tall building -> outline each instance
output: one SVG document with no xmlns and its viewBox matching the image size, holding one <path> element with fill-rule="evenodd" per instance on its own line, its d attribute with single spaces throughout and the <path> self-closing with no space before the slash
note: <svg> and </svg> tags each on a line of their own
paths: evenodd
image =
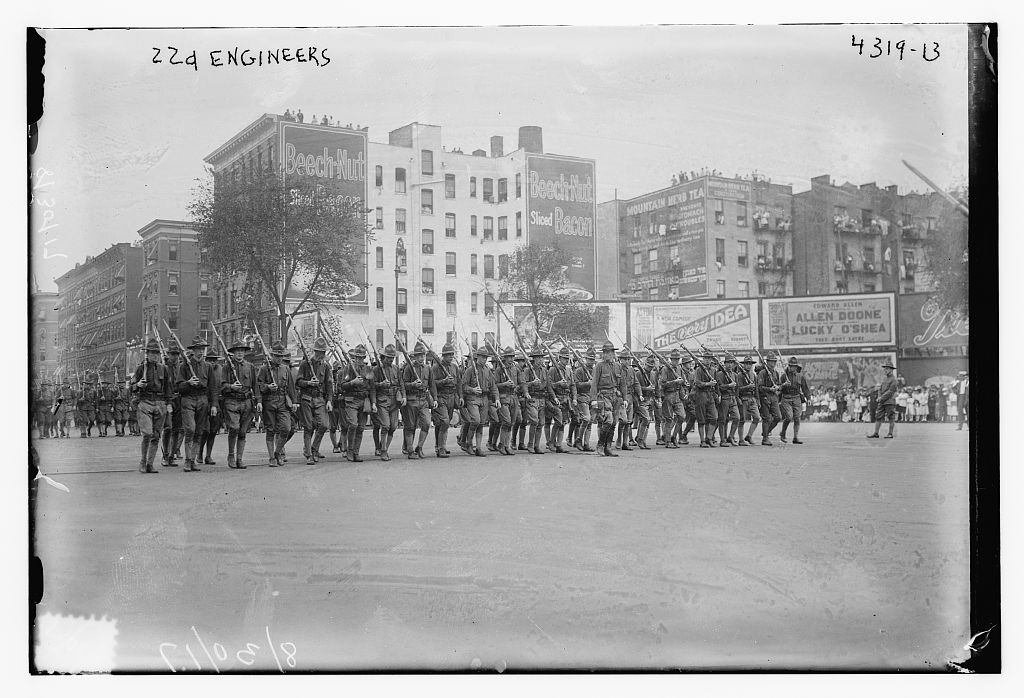
<svg viewBox="0 0 1024 698">
<path fill-rule="evenodd" d="M 673 186 L 623 201 L 603 202 L 598 219 L 608 224 L 617 219 L 620 291 L 626 297 L 641 300 L 775 296 L 791 295 L 793 264 L 791 208 L 792 186 L 772 183 L 762 177 L 728 178 L 708 173 L 695 174 L 673 179 Z"/>
<path fill-rule="evenodd" d="M 95 257 L 91 256 L 55 280 L 58 290 L 58 361 L 68 379 L 87 370 L 111 371 L 116 364 L 120 378 L 129 364 L 125 349 L 126 342 L 140 337 L 143 331 L 141 291 L 143 264 L 143 248 L 126 243 L 117 243 Z"/>
<path fill-rule="evenodd" d="M 166 342 L 174 341 L 167 335 L 166 323 L 187 346 L 198 332 L 207 337 L 211 320 L 211 281 L 209 273 L 203 270 L 197 234 L 186 221 L 155 219 L 137 231 L 145 254 L 140 296 L 144 321 L 157 328 Z"/>
<path fill-rule="evenodd" d="M 30 298 L 31 324 L 31 355 L 30 359 L 31 379 L 53 380 L 58 364 L 59 343 L 58 332 L 59 321 L 58 316 L 59 295 L 55 292 L 44 292 L 36 289 Z"/>
<path fill-rule="evenodd" d="M 468 153 L 444 146 L 441 126 L 412 123 L 389 132 L 387 143 L 369 141 L 367 129 L 295 122 L 278 115 L 265 114 L 204 158 L 217 175 L 267 165 L 295 174 L 330 179 L 340 192 L 366 200 L 371 231 L 366 243 L 364 271 L 341 306 L 330 310 L 349 340 L 363 341 L 363 327 L 379 346 L 391 340 L 389 326 L 423 336 L 438 347 L 453 329 L 477 336 L 497 332 L 494 297 L 517 246 L 533 241 L 566 247 L 574 257 L 565 294 L 578 298 L 610 297 L 615 289 L 600 290 L 598 282 L 614 283 L 614 275 L 599 274 L 601 260 L 597 238 L 594 161 L 544 153 L 542 129 L 531 125 L 519 129 L 517 149 L 506 153 L 502 136 L 491 137 L 488 151 L 481 149 Z M 258 311 L 242 313 L 238 298 L 262 298 L 258 284 L 243 273 L 215 284 L 214 322 L 227 333 L 247 334 L 244 314 L 255 315 L 272 338 L 277 336 L 266 299 L 256 304 Z M 304 290 L 298 287 L 289 302 L 296 303 Z"/>
</svg>

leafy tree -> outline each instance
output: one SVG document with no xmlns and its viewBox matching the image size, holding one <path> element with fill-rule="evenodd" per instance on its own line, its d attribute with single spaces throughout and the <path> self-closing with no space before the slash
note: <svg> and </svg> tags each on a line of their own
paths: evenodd
<svg viewBox="0 0 1024 698">
<path fill-rule="evenodd" d="M 339 195 L 311 178 L 285 178 L 276 170 L 267 168 L 244 175 L 211 173 L 197 183 L 189 209 L 202 248 L 207 254 L 209 268 L 216 274 L 233 275 L 245 272 L 249 281 L 245 298 L 241 298 L 244 315 L 252 315 L 254 299 L 264 298 L 266 305 L 274 310 L 279 321 L 280 337 L 287 337 L 292 318 L 313 303 L 341 304 L 362 289 L 352 281 L 362 276 L 365 245 L 369 233 L 364 202 Z"/>
<path fill-rule="evenodd" d="M 967 315 L 969 310 L 968 305 L 969 277 L 968 250 L 968 218 L 950 203 L 945 203 L 938 221 L 937 229 L 929 233 L 927 240 L 926 268 L 932 274 L 937 287 L 935 297 L 940 306 Z M 966 186 L 951 192 L 954 197 L 963 202 L 969 201 Z"/>
</svg>

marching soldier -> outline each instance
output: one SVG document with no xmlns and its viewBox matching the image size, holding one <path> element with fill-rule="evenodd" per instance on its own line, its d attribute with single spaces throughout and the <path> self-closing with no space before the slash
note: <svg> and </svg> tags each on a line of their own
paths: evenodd
<svg viewBox="0 0 1024 698">
<path fill-rule="evenodd" d="M 131 397 L 131 393 L 129 387 L 129 380 L 123 383 L 119 383 L 114 386 L 113 417 L 115 428 L 115 435 L 118 437 L 125 437 L 126 427 L 129 420 L 129 413 Z"/>
<path fill-rule="evenodd" d="M 246 469 L 243 459 L 247 434 L 251 425 L 254 406 L 254 397 L 258 388 L 255 369 L 251 363 L 245 360 L 245 356 L 250 352 L 250 346 L 241 342 L 228 348 L 230 356 L 221 377 L 221 391 L 224 407 L 223 417 L 228 427 L 228 467 L 234 469 Z"/>
<path fill-rule="evenodd" d="M 301 361 L 296 382 L 300 397 L 299 413 L 303 429 L 303 447 L 307 465 L 312 465 L 322 458 L 319 448 L 322 438 L 330 426 L 328 411 L 333 410 L 333 384 L 331 368 L 325 359 L 327 343 L 323 337 L 317 337 L 314 342 L 312 358 L 306 357 Z"/>
<path fill-rule="evenodd" d="M 49 381 L 43 381 L 35 391 L 34 398 L 33 410 L 39 435 L 39 438 L 49 438 L 51 431 L 50 415 L 54 397 L 51 389 L 51 385 Z"/>
<path fill-rule="evenodd" d="M 70 433 L 72 425 L 72 420 L 77 412 L 77 396 L 69 381 L 65 379 L 57 399 L 58 407 L 55 415 L 60 438 L 70 438 Z"/>
<path fill-rule="evenodd" d="M 167 467 L 177 467 L 175 460 L 180 454 L 180 446 L 184 437 L 181 421 L 180 397 L 175 379 L 180 364 L 180 352 L 176 346 L 171 346 L 167 351 L 166 365 L 172 380 L 172 400 L 174 408 L 172 417 L 167 418 L 164 422 L 164 427 L 162 437 L 162 451 L 163 455 L 162 466 Z"/>
<path fill-rule="evenodd" d="M 276 467 L 284 465 L 283 456 L 284 447 L 291 434 L 291 426 L 294 413 L 298 408 L 298 400 L 294 378 L 290 367 L 282 363 L 283 357 L 288 356 L 288 352 L 280 341 L 273 344 L 268 362 L 261 367 L 257 373 L 257 384 L 261 399 L 262 411 L 269 467 Z"/>
<path fill-rule="evenodd" d="M 886 360 L 882 365 L 885 373 L 878 388 L 877 402 L 874 414 L 875 430 L 873 434 L 869 434 L 866 438 L 879 438 L 879 434 L 883 421 L 888 421 L 888 432 L 885 438 L 895 438 L 893 433 L 896 415 L 896 394 L 899 389 L 899 384 L 893 372 L 895 368 L 890 361 Z"/>
<path fill-rule="evenodd" d="M 360 344 L 347 353 L 353 364 L 340 374 L 338 389 L 344 396 L 344 408 L 348 427 L 346 435 L 346 459 L 355 462 L 362 462 L 359 452 L 368 415 L 377 412 L 378 407 L 377 402 L 376 386 L 372 370 L 364 363 L 367 353 L 364 345 Z"/>
<path fill-rule="evenodd" d="M 165 419 L 174 410 L 171 402 L 172 392 L 170 371 L 161 362 L 160 346 L 156 339 L 150 339 L 146 346 L 146 358 L 136 370 L 131 381 L 131 389 L 138 397 L 138 422 L 142 436 L 139 472 L 151 474 L 156 473 L 153 464 L 157 453 Z"/>
<path fill-rule="evenodd" d="M 90 438 L 92 426 L 95 421 L 96 413 L 96 389 L 93 383 L 92 373 L 87 372 L 81 393 L 78 398 L 78 415 L 76 418 L 80 431 L 80 438 Z"/>
<path fill-rule="evenodd" d="M 738 395 L 740 404 L 740 428 L 749 419 L 750 425 L 745 436 L 740 432 L 739 446 L 752 446 L 752 435 L 761 420 L 757 382 L 757 378 L 753 375 L 752 367 L 755 363 L 752 357 L 748 355 L 743 359 L 741 367 L 737 374 Z"/>
<path fill-rule="evenodd" d="M 207 420 L 207 428 L 200 437 L 195 457 L 197 461 L 202 458 L 203 464 L 210 465 L 217 464 L 212 458 L 212 451 L 216 436 L 219 432 L 223 423 L 223 396 L 220 390 L 224 380 L 224 374 L 223 367 L 218 363 L 221 358 L 215 349 L 211 346 L 206 349 L 204 358 L 208 369 L 208 382 L 213 383 L 217 394 L 216 399 L 210 403 L 210 409 Z M 216 412 L 211 408 L 217 406 Z M 205 447 L 205 458 L 203 456 Z"/>
<path fill-rule="evenodd" d="M 724 363 L 724 369 L 719 369 L 716 373 L 716 378 L 720 395 L 720 403 L 718 407 L 718 426 L 720 445 L 724 447 L 737 445 L 735 436 L 740 423 L 740 416 L 737 401 L 737 363 L 734 355 L 726 353 Z"/>
<path fill-rule="evenodd" d="M 762 446 L 773 446 L 769 438 L 771 432 L 782 419 L 779 404 L 779 387 L 777 383 L 775 370 L 776 360 L 775 356 L 769 355 L 760 369 L 757 376 L 757 388 L 761 398 L 762 418 Z"/>
<path fill-rule="evenodd" d="M 577 395 L 576 409 L 574 413 L 575 429 L 570 428 L 570 445 L 583 452 L 592 452 L 593 448 L 589 447 L 590 430 L 592 419 L 589 401 L 589 396 L 591 392 L 594 367 L 596 360 L 596 352 L 592 344 L 587 349 L 584 355 L 584 361 L 579 364 L 572 373 L 572 378 Z"/>
<path fill-rule="evenodd" d="M 660 374 L 660 382 L 664 412 L 666 420 L 665 446 L 672 449 L 679 448 L 681 439 L 684 444 L 687 440 L 683 432 L 683 426 L 687 416 L 684 401 L 684 396 L 689 387 L 684 367 L 680 365 L 681 354 L 678 349 L 673 349 L 669 356 L 670 363 L 662 368 Z M 671 429 L 667 426 L 671 422 Z"/>
<path fill-rule="evenodd" d="M 636 374 L 638 380 L 639 396 L 634 409 L 637 424 L 636 443 L 639 449 L 650 450 L 647 441 L 647 435 L 652 419 L 652 414 L 656 414 L 655 397 L 657 393 L 657 377 L 654 354 L 650 354 L 645 359 L 642 366 L 639 362 Z M 657 423 L 657 416 L 653 418 Z"/>
<path fill-rule="evenodd" d="M 715 401 L 715 389 L 718 384 L 711 369 L 705 362 L 698 362 L 694 370 L 694 386 L 695 390 L 694 399 L 695 414 L 700 442 L 700 447 L 705 448 L 714 447 L 712 436 L 718 422 L 718 413 Z M 705 352 L 702 357 L 706 362 L 714 358 L 710 352 Z"/>
<path fill-rule="evenodd" d="M 635 370 L 630 366 L 631 354 L 626 346 L 618 354 L 619 361 L 624 377 L 626 388 L 622 397 L 620 418 L 617 425 L 616 448 L 620 450 L 632 450 L 630 443 L 632 436 L 632 425 L 634 414 L 634 405 L 640 395 L 640 389 Z"/>
<path fill-rule="evenodd" d="M 336 389 L 332 396 L 333 407 L 329 414 L 330 425 L 329 430 L 333 453 L 342 453 L 342 442 L 347 438 L 348 426 L 345 420 L 344 396 Z M 343 372 L 348 369 L 348 364 L 339 358 L 335 358 L 332 369 L 332 380 L 336 387 Z"/>
<path fill-rule="evenodd" d="M 435 451 L 438 458 L 447 458 L 451 455 L 446 447 L 448 431 L 456 409 L 461 409 L 462 403 L 461 393 L 458 389 L 458 369 L 454 363 L 455 349 L 449 342 L 442 347 L 442 354 L 441 361 L 433 364 L 430 368 L 430 379 L 435 386 L 436 394 L 436 406 L 432 409 L 431 416 L 435 432 Z"/>
<path fill-rule="evenodd" d="M 404 449 L 409 459 L 424 458 L 422 447 L 429 433 L 431 411 L 437 408 L 437 391 L 429 369 L 425 366 L 424 359 L 426 348 L 421 342 L 417 342 L 411 356 L 411 363 L 407 363 L 402 370 L 402 381 L 405 387 L 406 403 L 403 413 L 404 435 Z M 418 439 L 413 446 L 417 427 L 420 431 Z"/>
<path fill-rule="evenodd" d="M 107 437 L 110 423 L 112 420 L 115 392 L 105 374 L 101 378 L 100 384 L 97 393 L 97 429 L 99 437 Z"/>
<path fill-rule="evenodd" d="M 599 438 L 597 445 L 597 454 L 604 456 L 619 457 L 611 449 L 610 444 L 614 436 L 617 419 L 622 407 L 621 402 L 622 396 L 627 390 L 625 375 L 620 364 L 616 360 L 614 344 L 607 342 L 602 347 L 602 360 L 596 364 L 591 382 L 590 405 L 594 421 L 598 424 Z"/>
<path fill-rule="evenodd" d="M 498 393 L 500 407 L 495 408 L 498 418 L 498 432 L 495 450 L 507 456 L 516 455 L 510 444 L 513 426 L 521 420 L 519 400 L 516 395 L 519 382 L 519 368 L 515 363 L 515 350 L 509 345 L 502 352 L 502 360 L 497 363 L 494 376 Z"/>
<path fill-rule="evenodd" d="M 515 360 L 517 371 L 516 378 L 517 382 L 515 393 L 519 408 L 519 422 L 513 424 L 511 441 L 515 444 L 515 451 L 524 451 L 529 450 L 526 444 L 526 440 L 528 431 L 526 390 L 525 386 L 527 381 L 529 359 L 523 349 L 518 349 L 515 355 Z"/>
<path fill-rule="evenodd" d="M 467 362 L 459 377 L 459 390 L 462 400 L 461 416 L 464 422 L 460 441 L 462 448 L 466 453 L 480 457 L 486 456 L 481 447 L 483 435 L 483 429 L 492 399 L 498 406 L 500 402 L 497 389 L 490 370 L 486 364 L 489 353 L 485 347 L 479 347 L 474 353 L 473 361 Z"/>
<path fill-rule="evenodd" d="M 544 453 L 539 447 L 543 422 L 545 418 L 545 410 L 544 403 L 546 386 L 544 362 L 545 351 L 537 344 L 530 352 L 531 362 L 524 374 L 521 385 L 525 398 L 525 410 L 526 420 L 529 426 L 527 451 L 538 455 Z"/>
<path fill-rule="evenodd" d="M 391 460 L 388 452 L 400 419 L 400 410 L 406 401 L 396 364 L 397 351 L 393 344 L 387 344 L 380 354 L 380 362 L 374 369 L 374 381 L 376 385 L 376 411 L 372 416 L 375 454 L 385 461 Z"/>
<path fill-rule="evenodd" d="M 565 453 L 569 451 L 563 447 L 564 433 L 567 417 L 576 406 L 577 398 L 575 382 L 570 379 L 568 364 L 571 353 L 568 347 L 563 346 L 556 356 L 554 365 L 548 369 L 545 390 L 547 399 L 545 407 L 546 415 L 546 420 L 551 422 L 550 431 L 547 446 L 547 450 L 559 453 Z"/>
<path fill-rule="evenodd" d="M 800 423 L 804 403 L 810 399 L 810 391 L 805 379 L 801 372 L 797 357 L 793 356 L 789 360 L 786 369 L 785 379 L 781 387 L 781 397 L 780 406 L 783 418 L 780 440 L 783 442 L 787 441 L 786 433 L 788 425 L 793 423 L 793 444 L 799 444 L 803 443 L 798 437 Z"/>
<path fill-rule="evenodd" d="M 200 471 L 197 462 L 202 460 L 199 441 L 207 429 L 210 412 L 216 414 L 220 387 L 210 380 L 210 369 L 203 359 L 203 351 L 208 344 L 197 335 L 188 349 L 191 354 L 177 365 L 175 379 L 178 396 L 178 409 L 181 413 L 180 420 L 182 425 L 185 465 L 183 472 Z"/>
</svg>

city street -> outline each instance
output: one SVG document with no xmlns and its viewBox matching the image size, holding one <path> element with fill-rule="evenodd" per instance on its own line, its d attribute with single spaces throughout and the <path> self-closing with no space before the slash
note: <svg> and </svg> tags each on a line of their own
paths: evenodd
<svg viewBox="0 0 1024 698">
<path fill-rule="evenodd" d="M 35 544 L 45 570 L 45 594 L 37 612 L 114 619 L 117 628 L 116 669 L 168 671 L 425 669 L 505 671 L 580 668 L 853 668 L 940 670 L 969 638 L 968 435 L 951 424 L 898 424 L 896 440 L 866 440 L 867 424 L 809 423 L 802 428 L 803 445 L 744 448 L 633 451 L 615 459 L 585 454 L 474 458 L 454 449 L 451 459 L 406 460 L 395 443 L 392 462 L 347 463 L 338 453 L 311 467 L 300 457 L 301 434 L 290 443 L 287 467 L 267 468 L 263 434 L 249 434 L 245 472 L 225 468 L 226 436 L 218 436 L 213 465 L 197 473 L 161 467 L 156 477 L 137 473 L 139 438 L 33 440 L 42 471 L 71 490 L 68 494 L 40 480 L 35 485 Z M 373 453 L 369 433 L 362 450 Z"/>
</svg>

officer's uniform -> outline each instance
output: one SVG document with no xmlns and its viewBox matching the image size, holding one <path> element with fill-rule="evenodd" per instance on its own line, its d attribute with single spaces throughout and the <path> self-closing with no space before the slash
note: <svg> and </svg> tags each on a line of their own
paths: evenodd
<svg viewBox="0 0 1024 698">
<path fill-rule="evenodd" d="M 352 365 L 341 372 L 337 390 L 343 394 L 346 420 L 348 426 L 346 442 L 346 458 L 354 462 L 361 462 L 360 449 L 368 415 L 376 411 L 377 405 L 376 383 L 373 370 L 364 362 L 367 354 L 365 347 L 360 343 L 347 354 L 352 360 Z"/>
<path fill-rule="evenodd" d="M 280 360 L 290 354 L 279 340 L 271 348 L 272 359 L 268 360 L 257 372 L 257 383 L 261 401 L 261 407 L 269 467 L 277 467 L 284 464 L 284 447 L 291 435 L 293 415 L 298 405 L 298 396 L 294 378 L 290 367 Z"/>
<path fill-rule="evenodd" d="M 610 447 L 618 417 L 622 410 L 622 397 L 627 389 L 624 372 L 621 365 L 614 358 L 615 347 L 609 342 L 602 346 L 602 360 L 595 365 L 591 386 L 590 398 L 593 420 L 598 425 L 599 437 L 597 448 L 599 455 L 617 457 Z M 610 351 L 613 357 L 607 356 Z"/>
<path fill-rule="evenodd" d="M 303 432 L 303 452 L 308 464 L 313 464 L 322 457 L 318 451 L 323 436 L 330 427 L 327 408 L 327 404 L 332 401 L 334 390 L 332 369 L 324 357 L 327 347 L 327 341 L 322 337 L 317 337 L 313 345 L 314 354 L 313 358 L 305 357 L 300 364 L 296 384 L 299 395 L 299 414 Z M 352 416 L 346 411 L 347 418 Z M 351 423 L 349 429 L 347 433 L 351 432 Z"/>
<path fill-rule="evenodd" d="M 892 438 L 896 414 L 896 395 L 899 390 L 899 383 L 896 377 L 890 374 L 882 378 L 878 387 L 874 419 L 876 426 L 875 433 L 867 437 L 872 438 L 878 438 L 878 432 L 883 421 L 889 421 L 889 431 L 886 438 Z M 895 369 L 895 367 L 888 360 L 883 364 L 883 368 Z"/>
<path fill-rule="evenodd" d="M 160 351 L 159 343 L 152 338 L 146 345 L 147 357 L 136 370 L 131 381 L 131 387 L 138 397 L 138 414 L 137 419 L 142 436 L 141 447 L 140 472 L 155 473 L 153 466 L 172 394 L 172 381 L 169 369 L 158 361 L 150 361 L 148 357 Z M 139 385 L 144 379 L 145 385 Z"/>
<path fill-rule="evenodd" d="M 421 342 L 417 342 L 411 356 L 412 363 L 406 363 L 401 370 L 406 397 L 406 405 L 402 411 L 403 421 L 404 450 L 409 459 L 423 458 L 422 447 L 428 435 L 431 421 L 431 410 L 435 408 L 437 401 L 437 390 L 430 370 L 424 363 L 426 348 Z M 417 428 L 421 431 L 414 444 L 414 438 Z"/>
<path fill-rule="evenodd" d="M 799 371 L 800 367 L 796 357 L 790 357 L 788 364 L 784 381 L 781 387 L 781 394 L 780 407 L 783 419 L 780 439 L 785 442 L 788 424 L 793 423 L 793 443 L 798 444 L 802 443 L 798 437 L 799 429 L 804 402 L 810 400 L 810 392 L 804 376 Z"/>
<path fill-rule="evenodd" d="M 752 375 L 751 367 L 756 362 L 748 355 L 742 360 L 740 369 L 737 374 L 738 396 L 740 407 L 740 424 L 750 420 L 750 425 L 745 436 L 742 435 L 738 442 L 740 446 L 752 445 L 752 435 L 761 418 L 759 407 L 759 399 L 756 376 Z"/>
<path fill-rule="evenodd" d="M 258 389 L 255 367 L 243 358 L 238 359 L 231 355 L 222 373 L 221 393 L 224 405 L 223 418 L 228 428 L 228 468 L 245 469 L 243 458 L 247 433 L 251 425 L 254 408 L 254 399 Z M 246 344 L 239 344 L 229 348 L 229 354 L 244 351 L 248 353 L 250 349 Z M 240 385 L 235 385 L 236 379 Z"/>
<path fill-rule="evenodd" d="M 374 378 L 376 385 L 376 411 L 372 414 L 373 432 L 376 454 L 386 461 L 390 460 L 389 448 L 400 420 L 401 403 L 405 398 L 399 375 L 399 370 L 395 363 L 397 352 L 394 345 L 388 344 L 379 355 L 380 363 L 374 367 Z"/>
</svg>

